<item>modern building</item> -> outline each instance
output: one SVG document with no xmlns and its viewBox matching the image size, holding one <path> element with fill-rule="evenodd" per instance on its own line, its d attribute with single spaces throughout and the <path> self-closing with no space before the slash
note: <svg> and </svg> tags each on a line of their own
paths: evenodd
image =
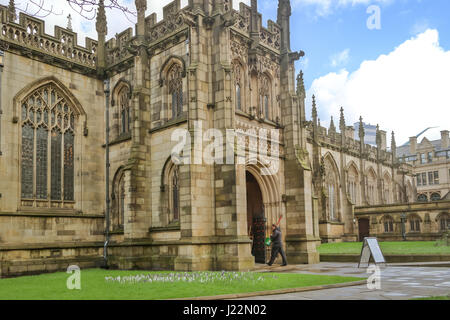
<svg viewBox="0 0 450 320">
<path fill-rule="evenodd" d="M 395 141 L 387 152 L 386 132 L 376 129 L 376 146 L 366 145 L 364 125 L 359 128 L 356 140 L 354 126 L 346 126 L 342 109 L 338 130 L 333 123 L 327 128 L 319 126 L 315 100 L 311 120 L 305 118 L 305 91 L 302 72 L 296 78 L 294 63 L 305 53 L 290 50 L 290 0 L 278 0 L 278 22 L 269 21 L 265 29 L 255 0 L 248 6 L 241 3 L 239 11 L 233 10 L 232 0 L 192 0 L 182 9 L 178 0 L 164 6 L 162 20 L 157 22 L 155 13 L 146 17 L 147 0 L 135 0 L 138 17 L 136 29 L 128 29 L 106 42 L 107 20 L 102 0 L 98 9 L 97 24 L 98 40 L 87 39 L 85 48 L 77 45 L 77 34 L 68 28 L 56 27 L 54 35 L 45 34 L 45 21 L 21 13 L 17 21 L 14 0 L 8 7 L 0 6 L 0 46 L 5 52 L 1 82 L 0 157 L 0 276 L 66 269 L 70 263 L 84 268 L 107 264 L 111 267 L 180 270 L 247 270 L 266 261 L 267 253 L 264 242 L 272 223 L 280 222 L 289 263 L 319 263 L 316 246 L 322 242 L 356 240 L 359 234 L 355 206 L 406 204 L 415 200 L 416 193 L 411 164 L 397 162 Z"/>
<path fill-rule="evenodd" d="M 450 199 L 450 150 L 449 131 L 444 129 L 441 133 L 441 139 L 431 141 L 424 137 L 419 143 L 417 137 L 411 137 L 407 145 L 397 148 L 397 155 L 402 163 L 407 163 L 412 165 L 416 179 L 417 191 L 417 201 L 423 202 L 432 201 L 438 201 L 444 199 Z"/>
<path fill-rule="evenodd" d="M 376 142 L 377 126 L 369 124 L 363 122 L 363 126 L 365 131 L 365 141 L 366 143 L 371 145 L 376 146 Z M 355 124 L 354 122 L 355 136 L 356 134 L 355 139 L 358 139 L 357 134 L 359 132 L 360 122 L 356 122 Z"/>
</svg>

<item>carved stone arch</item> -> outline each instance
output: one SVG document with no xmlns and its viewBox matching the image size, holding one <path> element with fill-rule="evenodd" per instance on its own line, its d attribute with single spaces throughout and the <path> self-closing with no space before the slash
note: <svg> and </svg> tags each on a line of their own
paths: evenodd
<svg viewBox="0 0 450 320">
<path fill-rule="evenodd" d="M 439 222 L 440 219 L 443 218 L 447 217 L 447 219 L 450 219 L 450 213 L 448 212 L 442 212 L 438 214 L 435 219 L 435 222 Z"/>
<path fill-rule="evenodd" d="M 160 222 L 164 225 L 168 225 L 172 223 L 180 220 L 181 211 L 180 192 L 181 182 L 179 172 L 180 174 L 180 166 L 172 161 L 171 157 L 169 157 L 164 164 L 161 175 L 160 198 Z"/>
<path fill-rule="evenodd" d="M 132 93 L 133 89 L 131 82 L 122 77 L 117 81 L 112 90 L 112 95 L 111 106 L 115 106 L 117 100 L 117 96 L 118 94 L 125 86 L 128 87 L 129 91 L 129 99 L 133 98 L 132 97 Z"/>
<path fill-rule="evenodd" d="M 28 95 L 42 87 L 48 85 L 54 85 L 60 92 L 63 96 L 70 104 L 74 110 L 77 115 L 82 116 L 86 119 L 87 115 L 81 104 L 78 100 L 64 84 L 54 76 L 49 76 L 35 81 L 27 85 L 14 96 L 13 101 L 13 122 L 15 123 L 19 122 L 19 118 L 20 118 L 18 113 L 21 108 L 21 103 Z"/>
<path fill-rule="evenodd" d="M 126 190 L 124 190 L 125 179 L 125 175 L 126 167 L 121 165 L 116 171 L 113 178 L 112 183 L 112 187 L 111 198 L 112 202 L 111 213 L 111 227 L 113 231 L 118 231 L 119 229 L 123 229 L 124 222 L 125 208 L 125 204 Z"/>
<path fill-rule="evenodd" d="M 262 175 L 261 171 L 265 166 L 261 162 L 257 160 L 256 163 L 247 161 L 246 166 L 246 171 L 250 173 L 254 177 L 258 184 L 261 190 L 263 203 L 265 208 L 264 213 L 268 223 L 268 225 L 276 222 L 282 214 L 281 206 L 282 200 L 281 193 L 279 187 L 279 183 L 278 179 L 276 175 Z"/>
<path fill-rule="evenodd" d="M 368 178 L 371 172 L 372 173 L 375 179 L 375 181 L 378 177 L 375 170 L 372 166 L 370 166 L 366 169 L 365 174 Z"/>
<path fill-rule="evenodd" d="M 166 160 L 163 166 L 161 173 L 161 183 L 160 188 L 162 193 L 163 191 L 164 193 L 166 184 L 165 185 L 166 180 L 166 176 L 168 169 L 173 164 L 172 160 L 172 156 L 169 156 Z"/>
<path fill-rule="evenodd" d="M 346 164 L 345 171 L 348 172 L 352 166 L 356 171 L 359 177 L 360 173 L 359 169 L 358 167 L 354 161 L 352 160 L 351 159 L 347 165 Z"/>
<path fill-rule="evenodd" d="M 423 220 L 419 215 L 420 214 L 414 213 L 409 213 L 407 216 L 407 221 L 408 221 L 412 220 L 410 219 L 419 220 L 422 224 Z"/>
<path fill-rule="evenodd" d="M 336 162 L 334 156 L 330 153 L 332 152 L 326 152 L 324 156 L 323 155 L 324 162 L 328 160 L 332 166 L 334 171 L 335 172 L 338 184 L 340 184 L 340 173 L 338 168 L 339 168 Z"/>
<path fill-rule="evenodd" d="M 165 84 L 166 80 L 167 73 L 174 63 L 177 63 L 181 65 L 182 69 L 182 77 L 185 78 L 187 74 L 186 62 L 185 61 L 182 57 L 174 55 L 170 55 L 163 64 L 160 70 L 160 78 L 159 83 L 161 87 Z"/>
</svg>

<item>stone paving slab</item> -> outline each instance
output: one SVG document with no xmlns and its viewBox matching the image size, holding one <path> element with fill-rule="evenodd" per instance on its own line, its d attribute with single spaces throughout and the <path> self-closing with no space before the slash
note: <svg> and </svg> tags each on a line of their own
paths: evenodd
<svg viewBox="0 0 450 320">
<path fill-rule="evenodd" d="M 263 296 L 248 298 L 245 300 L 359 300 L 407 300 L 421 297 L 440 296 L 450 295 L 450 268 L 442 267 L 434 267 L 429 265 L 415 266 L 395 266 L 389 265 L 385 267 L 380 267 L 381 277 L 381 290 L 370 290 L 364 285 L 342 288 L 336 288 L 307 292 L 290 293 L 278 295 Z M 282 268 L 278 267 L 268 267 L 260 266 L 256 268 L 258 272 L 272 268 L 273 272 L 305 273 L 310 274 L 369 277 L 371 274 L 367 273 L 367 268 L 362 268 L 358 269 L 356 263 L 337 263 L 326 262 L 314 265 L 296 265 L 294 269 L 290 266 Z"/>
</svg>

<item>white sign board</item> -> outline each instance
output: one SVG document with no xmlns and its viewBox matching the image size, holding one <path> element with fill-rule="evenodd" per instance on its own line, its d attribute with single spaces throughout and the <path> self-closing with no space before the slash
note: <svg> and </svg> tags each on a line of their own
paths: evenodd
<svg viewBox="0 0 450 320">
<path fill-rule="evenodd" d="M 360 267 L 362 263 L 363 264 L 367 264 L 367 266 L 369 265 L 370 257 L 372 256 L 375 263 L 376 264 L 386 264 L 386 262 L 382 252 L 379 246 L 379 244 L 377 238 L 372 238 L 366 237 L 365 239 L 364 237 L 363 245 L 361 253 L 360 260 L 358 267 Z"/>
</svg>

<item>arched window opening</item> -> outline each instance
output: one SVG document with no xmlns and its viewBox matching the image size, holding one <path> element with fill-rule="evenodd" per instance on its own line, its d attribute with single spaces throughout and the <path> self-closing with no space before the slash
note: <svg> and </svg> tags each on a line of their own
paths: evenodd
<svg viewBox="0 0 450 320">
<path fill-rule="evenodd" d="M 235 94 L 236 110 L 243 110 L 242 99 L 242 91 L 243 85 L 242 72 L 242 68 L 239 62 L 235 61 L 234 63 L 233 61 L 234 80 L 235 84 Z"/>
<path fill-rule="evenodd" d="M 183 90 L 182 71 L 182 67 L 175 62 L 168 72 L 168 87 L 171 105 L 172 119 L 176 118 L 181 116 L 183 111 Z"/>
<path fill-rule="evenodd" d="M 130 116 L 130 106 L 129 101 L 130 89 L 126 86 L 120 90 L 118 95 L 120 112 L 120 134 L 126 134 L 130 132 L 131 117 Z"/>
<path fill-rule="evenodd" d="M 45 202 L 53 201 L 58 202 L 71 202 L 75 201 L 74 192 L 74 164 L 75 142 L 75 122 L 77 115 L 73 110 L 69 103 L 54 85 L 50 84 L 37 89 L 22 101 L 21 121 L 22 127 L 21 170 L 21 197 L 25 205 L 42 207 Z"/>
<path fill-rule="evenodd" d="M 261 77 L 260 92 L 260 106 L 259 110 L 260 114 L 260 118 L 264 118 L 270 121 L 271 117 L 270 92 L 271 86 L 269 77 L 267 75 L 263 74 Z"/>
<path fill-rule="evenodd" d="M 419 217 L 415 216 L 411 216 L 409 219 L 410 227 L 410 231 L 413 232 L 420 232 L 420 221 Z"/>
<path fill-rule="evenodd" d="M 371 169 L 367 177 L 367 198 L 369 205 L 375 205 L 377 202 L 377 179 L 373 171 Z"/>
<path fill-rule="evenodd" d="M 450 215 L 448 214 L 442 214 L 439 219 L 439 226 L 441 231 L 445 231 L 450 230 Z"/>
<path fill-rule="evenodd" d="M 392 217 L 384 217 L 384 232 L 386 233 L 390 233 L 394 232 L 394 221 Z"/>
<path fill-rule="evenodd" d="M 428 202 L 428 196 L 425 194 L 420 194 L 418 197 L 418 201 L 421 202 Z"/>
<path fill-rule="evenodd" d="M 169 223 L 176 222 L 180 220 L 180 195 L 179 172 L 179 165 L 173 165 L 170 169 L 168 177 L 169 187 Z"/>
<path fill-rule="evenodd" d="M 350 197 L 350 199 L 353 204 L 357 204 L 358 194 L 359 176 L 357 171 L 353 165 L 351 165 L 348 171 L 348 189 L 347 191 Z"/>
<path fill-rule="evenodd" d="M 432 202 L 433 201 L 440 201 L 441 199 L 441 197 L 439 193 L 433 193 L 430 198 Z"/>
<path fill-rule="evenodd" d="M 335 221 L 339 220 L 339 216 L 338 187 L 338 182 L 339 180 L 336 169 L 332 161 L 328 156 L 324 161 L 325 169 L 325 178 L 326 190 L 328 194 L 327 197 L 327 201 L 326 205 L 328 212 L 328 216 L 331 221 Z"/>
</svg>

